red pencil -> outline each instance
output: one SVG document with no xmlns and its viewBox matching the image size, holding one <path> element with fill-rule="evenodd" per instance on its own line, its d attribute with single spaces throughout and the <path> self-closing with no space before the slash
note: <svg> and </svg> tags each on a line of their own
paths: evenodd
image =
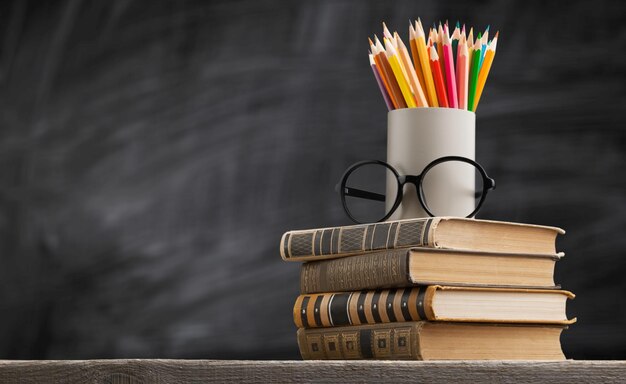
<svg viewBox="0 0 626 384">
<path fill-rule="evenodd" d="M 447 108 L 449 107 L 445 85 L 439 61 L 439 57 L 436 48 L 432 46 L 430 48 L 430 63 L 431 69 L 439 103 L 439 107 L 443 107 Z"/>
</svg>

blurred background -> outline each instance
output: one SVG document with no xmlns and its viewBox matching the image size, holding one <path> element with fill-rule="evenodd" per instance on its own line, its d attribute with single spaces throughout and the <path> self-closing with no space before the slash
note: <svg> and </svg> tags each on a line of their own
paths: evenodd
<svg viewBox="0 0 626 384">
<path fill-rule="evenodd" d="M 498 182 L 478 217 L 559 226 L 568 231 L 557 243 L 567 257 L 557 265 L 556 282 L 577 294 L 567 311 L 579 320 L 561 337 L 566 357 L 578 359 L 626 359 L 626 235 L 626 132 L 623 119 L 626 102 L 626 3 L 619 1 L 542 2 L 541 6 L 524 1 L 132 1 L 3 1 L 0 6 L 0 359 L 172 358 L 299 359 L 291 310 L 299 289 L 299 264 L 281 262 L 278 247 L 281 234 L 288 230 L 350 224 L 333 189 L 346 167 L 359 159 L 386 159 L 386 109 L 369 66 L 367 37 L 382 33 L 381 20 L 408 39 L 408 21 L 419 17 L 428 25 L 441 19 L 500 31 L 498 50 L 477 114 L 477 159 Z"/>
</svg>

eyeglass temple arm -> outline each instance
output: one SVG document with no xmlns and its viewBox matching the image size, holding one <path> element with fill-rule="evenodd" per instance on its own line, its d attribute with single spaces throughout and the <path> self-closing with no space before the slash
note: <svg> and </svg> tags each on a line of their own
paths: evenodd
<svg viewBox="0 0 626 384">
<path fill-rule="evenodd" d="M 347 196 L 360 198 L 378 201 L 385 201 L 385 195 L 380 194 L 349 187 L 344 187 L 344 195 Z"/>
</svg>

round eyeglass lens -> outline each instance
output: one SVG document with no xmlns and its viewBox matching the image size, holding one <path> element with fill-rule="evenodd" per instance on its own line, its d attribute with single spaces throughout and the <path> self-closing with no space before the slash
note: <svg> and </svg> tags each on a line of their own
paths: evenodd
<svg viewBox="0 0 626 384">
<path fill-rule="evenodd" d="M 481 198 L 484 192 L 483 178 L 478 168 L 471 164 L 466 162 L 455 160 L 448 160 L 440 163 L 431 168 L 422 175 L 422 181 L 421 190 L 424 203 L 430 212 L 435 216 L 451 216 L 466 217 L 473 213 Z"/>
<path fill-rule="evenodd" d="M 398 190 L 396 178 L 393 172 L 385 166 L 380 164 L 373 164 L 368 163 L 360 166 L 353 171 L 348 177 L 343 191 L 346 208 L 355 220 L 361 223 L 370 223 L 380 221 L 386 214 L 386 208 L 385 197 L 390 196 L 394 201 Z M 389 190 L 386 189 L 387 179 L 391 180 Z M 391 200 L 390 206 L 394 203 Z"/>
</svg>

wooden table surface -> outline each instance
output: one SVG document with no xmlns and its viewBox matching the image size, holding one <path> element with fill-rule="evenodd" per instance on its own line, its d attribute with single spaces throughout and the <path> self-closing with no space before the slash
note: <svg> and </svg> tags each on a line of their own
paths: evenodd
<svg viewBox="0 0 626 384">
<path fill-rule="evenodd" d="M 436 383 L 473 383 L 478 382 L 501 383 L 534 383 L 557 382 L 596 383 L 626 383 L 626 361 L 570 361 L 552 362 L 501 361 L 279 361 L 195 360 L 136 360 L 74 360 L 52 361 L 16 361 L 0 360 L 0 383 L 160 383 L 198 383 L 215 382 L 248 383 L 293 382 L 303 383 L 312 382 L 319 383 L 332 382 L 413 383 L 419 382 Z"/>
</svg>

